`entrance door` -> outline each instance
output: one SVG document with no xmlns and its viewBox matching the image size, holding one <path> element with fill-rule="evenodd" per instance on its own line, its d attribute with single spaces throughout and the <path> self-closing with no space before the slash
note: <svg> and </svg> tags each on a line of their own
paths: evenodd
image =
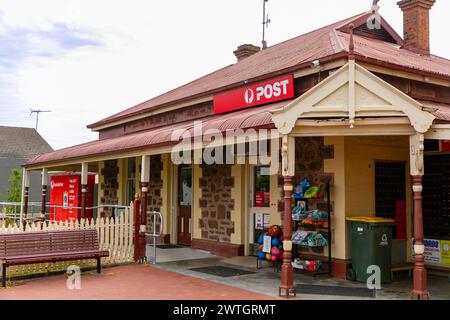
<svg viewBox="0 0 450 320">
<path fill-rule="evenodd" d="M 258 249 L 258 239 L 260 235 L 266 231 L 270 223 L 270 171 L 268 166 L 252 166 L 250 181 L 251 181 L 251 190 L 252 197 L 250 209 L 249 226 L 249 247 L 248 251 L 249 255 L 257 255 Z"/>
<path fill-rule="evenodd" d="M 184 165 L 179 167 L 178 192 L 178 244 L 182 245 L 191 246 L 191 219 L 192 189 L 192 166 L 188 165 L 189 166 Z"/>
</svg>

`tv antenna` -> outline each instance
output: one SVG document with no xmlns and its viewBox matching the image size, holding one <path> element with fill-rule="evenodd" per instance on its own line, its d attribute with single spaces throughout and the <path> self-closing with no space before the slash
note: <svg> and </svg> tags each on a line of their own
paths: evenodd
<svg viewBox="0 0 450 320">
<path fill-rule="evenodd" d="M 32 109 L 29 110 L 31 111 L 30 116 L 34 113 L 36 113 L 36 124 L 35 128 L 37 131 L 38 127 L 39 115 L 41 113 L 47 113 L 52 111 L 48 110 Z"/>
<path fill-rule="evenodd" d="M 262 25 L 263 23 L 262 43 L 262 49 L 266 49 L 267 47 L 267 43 L 265 39 L 265 29 L 268 28 L 268 27 L 271 22 L 271 21 L 268 14 L 266 16 L 266 3 L 270 0 L 263 0 L 263 20 Z"/>
</svg>

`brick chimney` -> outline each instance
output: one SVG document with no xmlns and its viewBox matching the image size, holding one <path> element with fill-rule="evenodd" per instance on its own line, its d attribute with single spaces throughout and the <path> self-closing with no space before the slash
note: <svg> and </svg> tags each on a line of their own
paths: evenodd
<svg viewBox="0 0 450 320">
<path fill-rule="evenodd" d="M 260 47 L 252 45 L 253 44 L 246 44 L 238 46 L 237 50 L 234 51 L 234 53 L 238 61 L 239 62 L 252 55 L 259 52 L 261 49 Z"/>
<path fill-rule="evenodd" d="M 402 0 L 397 3 L 403 12 L 404 38 L 404 48 L 409 50 L 428 55 L 430 54 L 430 33 L 429 12 L 436 0 Z"/>
</svg>

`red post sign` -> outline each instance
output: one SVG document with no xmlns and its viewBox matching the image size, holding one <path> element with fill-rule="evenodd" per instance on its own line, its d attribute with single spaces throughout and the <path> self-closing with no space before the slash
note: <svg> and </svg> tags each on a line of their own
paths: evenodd
<svg viewBox="0 0 450 320">
<path fill-rule="evenodd" d="M 294 97 L 294 80 L 292 75 L 282 77 L 269 80 L 268 81 L 251 85 L 231 91 L 219 94 L 214 97 L 214 114 L 224 113 L 237 110 L 288 99 Z"/>
</svg>

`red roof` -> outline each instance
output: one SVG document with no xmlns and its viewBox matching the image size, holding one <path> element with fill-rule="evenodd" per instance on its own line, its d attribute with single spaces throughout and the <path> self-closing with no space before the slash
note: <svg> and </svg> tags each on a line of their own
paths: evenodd
<svg viewBox="0 0 450 320">
<path fill-rule="evenodd" d="M 417 101 L 421 103 L 426 107 L 427 107 L 435 109 L 434 114 L 436 117 L 437 122 L 446 122 L 446 123 L 450 122 L 450 105 L 446 104 L 429 101 L 425 101 L 419 100 Z"/>
<path fill-rule="evenodd" d="M 246 81 L 252 82 L 300 69 L 308 66 L 309 62 L 319 59 L 323 61 L 337 59 L 341 57 L 345 57 L 348 51 L 349 36 L 346 32 L 347 26 L 353 23 L 357 26 L 367 20 L 371 13 L 360 14 L 281 43 L 277 44 L 255 54 L 235 64 L 226 67 L 159 96 L 87 126 L 93 128 L 173 104 L 184 100 L 202 97 L 234 87 L 240 86 Z M 432 55 L 428 56 L 421 55 L 401 48 L 399 44 L 401 39 L 382 18 L 382 25 L 385 29 L 397 43 L 392 43 L 356 35 L 354 36 L 356 60 L 367 59 L 373 62 L 404 68 L 416 72 L 422 72 L 443 77 L 450 78 L 450 60 Z"/>
<path fill-rule="evenodd" d="M 93 141 L 44 154 L 35 157 L 26 163 L 26 166 L 47 163 L 65 161 L 101 155 L 113 154 L 119 152 L 123 152 L 179 143 L 172 140 L 172 133 L 177 130 L 188 130 L 193 138 L 194 136 L 194 121 L 191 120 L 164 127 L 157 128 L 113 138 Z M 230 129 L 246 129 L 253 128 L 274 127 L 270 110 L 278 109 L 293 101 L 293 99 L 275 103 L 260 107 L 245 109 L 228 114 L 214 115 L 195 120 L 202 121 L 203 132 L 209 129 L 216 129 L 223 133 Z"/>
<path fill-rule="evenodd" d="M 187 130 L 194 138 L 194 121 L 191 120 L 168 126 L 161 127 L 118 137 L 94 141 L 79 145 L 36 156 L 26 163 L 26 166 L 79 159 L 88 157 L 118 153 L 141 149 L 173 144 L 179 141 L 172 141 L 172 133 L 177 130 Z M 245 109 L 226 114 L 208 116 L 195 121 L 202 121 L 202 128 L 203 132 L 209 129 L 216 129 L 223 133 L 230 129 L 269 128 L 274 127 L 270 110 L 275 110 L 287 105 L 295 99 L 279 102 L 259 107 Z M 420 103 L 429 108 L 435 109 L 434 113 L 438 122 L 446 123 L 450 122 L 450 105 L 428 101 L 419 100 Z"/>
</svg>

